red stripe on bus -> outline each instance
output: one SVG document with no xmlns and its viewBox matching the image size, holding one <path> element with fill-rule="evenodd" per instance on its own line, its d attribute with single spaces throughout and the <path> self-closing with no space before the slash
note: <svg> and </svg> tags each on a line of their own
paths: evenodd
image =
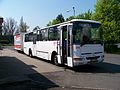
<svg viewBox="0 0 120 90">
<path fill-rule="evenodd" d="M 20 35 L 16 35 L 16 39 L 20 38 Z"/>
<path fill-rule="evenodd" d="M 17 48 L 21 48 L 21 45 L 16 45 L 13 47 Z"/>
</svg>

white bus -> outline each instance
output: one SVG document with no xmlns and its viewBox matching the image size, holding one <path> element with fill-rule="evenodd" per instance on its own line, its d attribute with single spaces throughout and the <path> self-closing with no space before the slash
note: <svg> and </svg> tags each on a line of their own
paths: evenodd
<svg viewBox="0 0 120 90">
<path fill-rule="evenodd" d="M 90 20 L 73 19 L 73 20 L 59 24 L 43 28 L 36 30 L 36 32 L 33 32 L 25 34 L 24 51 L 27 55 L 34 56 L 36 56 L 47 60 L 51 60 L 54 64 L 59 65 L 57 64 L 62 64 L 72 67 L 80 65 L 90 64 L 102 62 L 104 59 L 104 46 L 102 36 L 101 23 L 96 21 Z"/>
</svg>

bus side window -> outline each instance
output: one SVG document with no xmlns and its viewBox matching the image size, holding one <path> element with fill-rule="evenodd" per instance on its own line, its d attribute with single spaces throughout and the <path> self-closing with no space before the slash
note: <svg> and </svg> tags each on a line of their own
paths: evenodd
<svg viewBox="0 0 120 90">
<path fill-rule="evenodd" d="M 49 35 L 48 33 L 49 39 L 50 41 L 55 40 L 59 40 L 60 38 L 60 32 L 57 27 L 51 27 L 53 28 L 49 28 Z"/>
<path fill-rule="evenodd" d="M 33 40 L 33 36 L 34 38 L 33 32 L 29 34 L 29 41 L 32 42 Z"/>
<path fill-rule="evenodd" d="M 37 34 L 33 34 L 33 44 L 36 44 L 37 36 Z"/>
<path fill-rule="evenodd" d="M 39 37 L 39 41 L 42 41 L 42 34 L 40 30 Z"/>
<path fill-rule="evenodd" d="M 33 44 L 36 44 L 36 40 L 34 36 L 33 40 Z"/>
<path fill-rule="evenodd" d="M 50 41 L 54 40 L 54 28 L 49 28 L 49 39 Z"/>
<path fill-rule="evenodd" d="M 42 37 L 42 41 L 47 41 L 48 39 L 48 29 L 44 29 L 41 31 Z"/>
<path fill-rule="evenodd" d="M 30 42 L 31 41 L 32 43 L 33 39 L 33 33 L 28 33 L 30 34 L 25 34 L 25 42 Z"/>
<path fill-rule="evenodd" d="M 26 33 L 25 36 L 25 42 L 27 42 L 28 37 Z"/>
<path fill-rule="evenodd" d="M 39 32 L 41 31 L 37 31 L 37 41 L 40 41 L 40 37 Z"/>
<path fill-rule="evenodd" d="M 42 34 L 40 30 L 37 32 L 37 41 L 42 41 Z"/>
<path fill-rule="evenodd" d="M 44 39 L 44 33 L 42 29 L 41 31 L 41 37 L 42 35 L 41 41 L 45 40 Z"/>
<path fill-rule="evenodd" d="M 46 27 L 45 32 L 44 36 L 45 35 L 44 37 L 46 42 L 48 39 L 48 29 Z"/>
</svg>

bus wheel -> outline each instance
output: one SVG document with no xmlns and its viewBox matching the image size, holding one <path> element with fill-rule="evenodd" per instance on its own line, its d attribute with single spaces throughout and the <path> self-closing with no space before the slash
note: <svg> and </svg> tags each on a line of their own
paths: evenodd
<svg viewBox="0 0 120 90">
<path fill-rule="evenodd" d="M 29 56 L 32 57 L 33 57 L 32 52 L 33 51 L 29 50 Z"/>
<path fill-rule="evenodd" d="M 58 63 L 58 59 L 56 54 L 53 59 L 55 65 L 58 66 L 59 64 Z"/>
</svg>

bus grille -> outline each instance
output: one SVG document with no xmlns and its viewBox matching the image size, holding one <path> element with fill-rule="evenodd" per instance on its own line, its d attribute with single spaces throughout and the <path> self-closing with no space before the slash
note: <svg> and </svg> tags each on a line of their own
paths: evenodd
<svg viewBox="0 0 120 90">
<path fill-rule="evenodd" d="M 101 56 L 97 56 L 93 57 L 87 57 L 85 58 L 90 60 L 93 59 L 97 59 Z"/>
</svg>

